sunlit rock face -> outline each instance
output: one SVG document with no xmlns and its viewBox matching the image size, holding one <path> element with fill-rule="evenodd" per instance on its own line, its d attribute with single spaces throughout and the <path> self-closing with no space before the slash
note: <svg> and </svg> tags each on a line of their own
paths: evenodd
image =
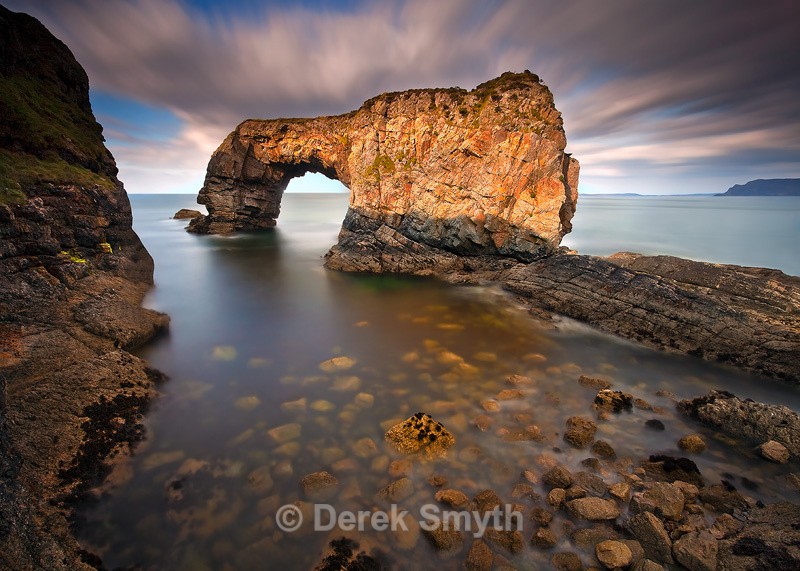
<svg viewBox="0 0 800 571">
<path fill-rule="evenodd" d="M 577 200 L 578 162 L 565 152 L 566 140 L 561 116 L 554 106 L 552 94 L 535 74 L 507 73 L 468 92 L 460 88 L 414 90 L 380 95 L 364 103 L 358 110 L 332 118 L 249 120 L 240 124 L 213 153 L 198 201 L 206 205 L 210 215 L 193 221 L 189 230 L 200 233 L 228 233 L 273 227 L 279 214 L 282 194 L 291 178 L 318 171 L 350 187 L 350 201 L 339 246 L 355 243 L 357 236 L 369 241 L 389 237 L 402 249 L 424 248 L 459 255 L 498 255 L 529 261 L 553 252 L 570 228 Z"/>
</svg>

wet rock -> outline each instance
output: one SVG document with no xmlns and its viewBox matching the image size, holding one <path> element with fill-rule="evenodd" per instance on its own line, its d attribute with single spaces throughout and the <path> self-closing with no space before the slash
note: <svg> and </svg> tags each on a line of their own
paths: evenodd
<svg viewBox="0 0 800 571">
<path fill-rule="evenodd" d="M 409 459 L 393 460 L 389 465 L 389 475 L 393 477 L 407 476 L 412 473 L 413 467 L 413 463 Z"/>
<path fill-rule="evenodd" d="M 651 479 L 672 482 L 679 480 L 693 484 L 699 487 L 704 486 L 704 481 L 697 466 L 692 460 L 683 457 L 679 458 L 662 455 L 654 455 L 649 457 L 649 461 L 642 462 L 641 465 L 645 472 Z"/>
<path fill-rule="evenodd" d="M 570 471 L 563 464 L 559 464 L 548 471 L 542 476 L 542 482 L 552 488 L 567 488 L 571 486 L 573 482 L 573 477 Z"/>
<path fill-rule="evenodd" d="M 298 423 L 289 423 L 274 428 L 267 431 L 267 434 L 278 444 L 282 444 L 297 439 L 300 435 L 302 431 L 302 426 Z"/>
<path fill-rule="evenodd" d="M 497 394 L 495 398 L 499 401 L 520 400 L 525 398 L 525 394 L 523 391 L 516 389 L 504 389 Z"/>
<path fill-rule="evenodd" d="M 608 540 L 598 543 L 595 547 L 595 553 L 599 561 L 608 569 L 619 569 L 627 566 L 632 562 L 633 556 L 631 551 L 627 545 L 619 541 L 612 540 Z"/>
<path fill-rule="evenodd" d="M 673 563 L 672 550 L 672 542 L 661 520 L 649 512 L 642 512 L 633 517 L 628 521 L 627 526 L 628 531 L 639 541 L 647 557 L 657 562 L 669 564 Z"/>
<path fill-rule="evenodd" d="M 464 564 L 466 571 L 491 571 L 493 563 L 493 555 L 491 550 L 483 540 L 479 539 L 475 539 L 470 548 Z"/>
<path fill-rule="evenodd" d="M 776 440 L 782 443 L 792 455 L 800 455 L 800 415 L 785 406 L 773 405 L 740 399 L 727 391 L 711 391 L 707 396 L 681 401 L 678 406 L 678 410 L 694 419 L 718 429 L 737 440 L 743 438 L 753 442 L 761 442 Z"/>
<path fill-rule="evenodd" d="M 632 571 L 664 571 L 664 567 L 656 562 L 649 559 L 642 559 L 632 567 Z"/>
<path fill-rule="evenodd" d="M 524 541 L 521 532 L 516 530 L 497 530 L 490 527 L 485 532 L 484 537 L 489 543 L 510 553 L 515 554 L 520 553 L 524 547 Z"/>
<path fill-rule="evenodd" d="M 445 529 L 440 521 L 436 528 L 432 529 L 422 529 L 422 533 L 434 549 L 442 555 L 451 555 L 461 550 L 464 541 L 462 532 L 455 529 Z"/>
<path fill-rule="evenodd" d="M 453 489 L 445 489 L 436 492 L 435 497 L 436 501 L 447 505 L 453 508 L 458 509 L 465 507 L 469 502 L 469 498 L 461 491 Z"/>
<path fill-rule="evenodd" d="M 742 528 L 742 523 L 734 518 L 729 514 L 722 514 L 716 518 L 712 526 L 709 531 L 716 539 L 720 540 L 735 534 Z"/>
<path fill-rule="evenodd" d="M 434 487 L 441 487 L 447 485 L 448 480 L 445 476 L 437 474 L 433 474 L 428 479 L 428 484 Z"/>
<path fill-rule="evenodd" d="M 322 399 L 318 399 L 311 403 L 310 408 L 318 412 L 328 412 L 336 408 L 335 404 L 329 401 Z"/>
<path fill-rule="evenodd" d="M 446 450 L 455 443 L 455 438 L 444 426 L 425 413 L 417 412 L 416 414 L 397 424 L 388 430 L 385 435 L 385 439 L 399 452 L 407 454 L 421 453 L 428 457 L 437 457 L 446 454 Z"/>
<path fill-rule="evenodd" d="M 588 495 L 585 489 L 577 485 L 573 485 L 565 490 L 565 501 L 569 502 L 569 501 L 580 498 L 584 498 Z"/>
<path fill-rule="evenodd" d="M 609 443 L 604 440 L 596 440 L 592 445 L 591 449 L 592 453 L 603 459 L 612 459 L 616 458 L 616 453 L 613 447 Z"/>
<path fill-rule="evenodd" d="M 579 556 L 573 552 L 556 552 L 551 558 L 551 566 L 558 571 L 583 571 L 583 565 Z"/>
<path fill-rule="evenodd" d="M 536 493 L 534 489 L 530 484 L 524 483 L 516 483 L 513 487 L 511 493 L 511 498 L 515 500 L 520 499 L 527 499 L 536 501 L 541 497 Z"/>
<path fill-rule="evenodd" d="M 612 485 L 609 489 L 609 493 L 614 497 L 626 503 L 630 501 L 631 497 L 631 488 L 629 484 L 625 482 L 619 482 Z"/>
<path fill-rule="evenodd" d="M 596 496 L 604 496 L 610 489 L 603 479 L 594 474 L 583 471 L 581 471 L 574 474 L 574 484 L 581 487 L 583 489 L 589 494 Z"/>
<path fill-rule="evenodd" d="M 606 540 L 619 539 L 619 534 L 608 524 L 602 523 L 591 527 L 576 529 L 571 532 L 570 537 L 573 544 L 581 549 L 592 550 L 596 544 Z"/>
<path fill-rule="evenodd" d="M 377 492 L 377 499 L 381 500 L 388 503 L 397 503 L 411 496 L 414 491 L 413 484 L 409 477 L 404 477 L 392 482 Z"/>
<path fill-rule="evenodd" d="M 513 386 L 517 386 L 526 385 L 531 383 L 531 378 L 529 377 L 517 374 L 511 374 L 506 379 L 506 384 Z"/>
<path fill-rule="evenodd" d="M 581 375 L 578 380 L 579 383 L 584 386 L 590 388 L 602 390 L 611 388 L 611 383 L 604 379 L 585 375 Z"/>
<path fill-rule="evenodd" d="M 250 487 L 257 495 L 264 495 L 272 487 L 273 483 L 269 466 L 263 466 L 250 472 L 247 479 Z"/>
<path fill-rule="evenodd" d="M 644 551 L 641 545 L 638 541 L 630 539 L 624 539 L 619 540 L 626 545 L 630 550 L 632 554 L 632 560 L 631 564 L 634 565 L 644 558 Z"/>
<path fill-rule="evenodd" d="M 564 502 L 566 498 L 566 491 L 562 488 L 554 488 L 548 493 L 547 500 L 548 504 L 554 507 L 560 507 Z"/>
<path fill-rule="evenodd" d="M 353 443 L 352 450 L 353 454 L 361 458 L 369 458 L 376 455 L 378 451 L 377 445 L 373 439 L 368 437 L 364 437 Z"/>
<path fill-rule="evenodd" d="M 192 219 L 204 216 L 201 212 L 193 209 L 188 209 L 182 208 L 175 213 L 172 218 L 177 220 Z"/>
<path fill-rule="evenodd" d="M 654 482 L 646 491 L 634 494 L 630 503 L 630 509 L 631 513 L 651 512 L 663 519 L 667 519 L 675 521 L 681 519 L 684 507 L 685 500 L 682 492 L 676 487 L 669 483 L 661 482 Z"/>
<path fill-rule="evenodd" d="M 575 517 L 592 521 L 612 520 L 620 516 L 620 509 L 614 501 L 593 497 L 586 497 L 577 499 L 567 502 L 566 506 L 568 511 Z"/>
<path fill-rule="evenodd" d="M 800 568 L 800 505 L 781 502 L 752 510 L 747 517 L 746 523 L 737 534 L 718 542 L 718 561 L 720 569 L 739 571 L 755 569 L 767 569 L 771 571 L 794 571 Z"/>
<path fill-rule="evenodd" d="M 673 487 L 678 488 L 683 495 L 687 504 L 694 501 L 698 498 L 699 492 L 699 488 L 692 484 L 678 480 L 672 483 Z"/>
<path fill-rule="evenodd" d="M 360 392 L 355 396 L 354 403 L 363 408 L 368 408 L 373 406 L 375 398 L 373 395 L 365 392 Z"/>
<path fill-rule="evenodd" d="M 417 545 L 421 529 L 418 520 L 410 514 L 406 514 L 402 519 L 407 529 L 403 529 L 403 526 L 399 525 L 395 526 L 395 530 L 390 528 L 395 541 L 395 544 L 399 549 L 406 550 L 414 549 Z"/>
<path fill-rule="evenodd" d="M 323 372 L 330 373 L 338 372 L 351 369 L 356 363 L 355 359 L 345 356 L 338 356 L 320 363 L 319 367 Z"/>
<path fill-rule="evenodd" d="M 307 399 L 304 397 L 296 400 L 290 401 L 285 402 L 281 404 L 281 410 L 288 412 L 302 412 L 306 410 L 307 404 Z"/>
<path fill-rule="evenodd" d="M 774 440 L 769 440 L 758 447 L 759 452 L 763 458 L 775 463 L 779 463 L 783 464 L 789 461 L 790 454 L 788 449 L 780 443 Z"/>
<path fill-rule="evenodd" d="M 534 547 L 541 549 L 549 549 L 555 546 L 558 542 L 558 538 L 553 530 L 547 527 L 539 527 L 533 534 L 529 543 Z"/>
<path fill-rule="evenodd" d="M 651 430 L 660 431 L 665 431 L 665 426 L 663 422 L 657 419 L 650 419 L 645 422 L 645 426 Z"/>
<path fill-rule="evenodd" d="M 590 444 L 593 440 L 598 427 L 593 421 L 586 417 L 578 416 L 568 417 L 566 424 L 566 431 L 564 435 L 564 440 L 578 448 L 583 448 Z"/>
<path fill-rule="evenodd" d="M 331 474 L 325 471 L 319 471 L 307 475 L 302 478 L 300 482 L 301 487 L 306 497 L 312 501 L 323 501 L 329 499 L 334 496 L 340 483 L 337 478 Z"/>
<path fill-rule="evenodd" d="M 531 510 L 529 514 L 529 519 L 530 519 L 540 526 L 546 527 L 552 522 L 553 518 L 553 514 L 547 510 L 543 508 L 538 506 L 534 506 Z"/>
<path fill-rule="evenodd" d="M 491 428 L 494 422 L 492 418 L 487 415 L 483 414 L 475 418 L 473 422 L 474 426 L 480 430 L 484 432 Z"/>
<path fill-rule="evenodd" d="M 619 413 L 625 410 L 631 411 L 633 403 L 633 395 L 619 391 L 613 391 L 609 389 L 602 389 L 596 394 L 594 401 L 594 407 L 599 410 L 603 410 L 608 412 Z"/>
<path fill-rule="evenodd" d="M 696 434 L 693 434 L 684 436 L 679 439 L 677 444 L 680 449 L 691 453 L 698 454 L 706 450 L 707 446 L 702 437 Z"/>
<path fill-rule="evenodd" d="M 715 571 L 717 567 L 717 554 L 718 550 L 717 541 L 709 532 L 705 531 L 688 533 L 679 538 L 673 545 L 673 554 L 675 559 L 682 565 L 691 571 Z"/>
<path fill-rule="evenodd" d="M 486 400 L 481 402 L 482 408 L 487 412 L 499 412 L 501 409 L 500 405 L 497 401 L 493 400 Z"/>
<path fill-rule="evenodd" d="M 473 501 L 474 509 L 483 514 L 490 512 L 499 507 L 502 506 L 502 502 L 498 495 L 492 490 L 483 490 L 474 496 Z"/>
<path fill-rule="evenodd" d="M 727 482 L 720 484 L 716 484 L 703 488 L 699 493 L 699 498 L 703 503 L 707 504 L 715 511 L 719 513 L 733 513 L 738 510 L 745 510 L 748 506 L 747 501 L 736 489 Z"/>
<path fill-rule="evenodd" d="M 356 541 L 352 539 L 341 537 L 342 538 L 332 540 L 323 554 L 320 563 L 314 567 L 314 571 L 364 570 L 378 570 L 384 568 L 379 553 L 368 554 L 363 550 L 360 549 L 360 544 Z"/>
</svg>

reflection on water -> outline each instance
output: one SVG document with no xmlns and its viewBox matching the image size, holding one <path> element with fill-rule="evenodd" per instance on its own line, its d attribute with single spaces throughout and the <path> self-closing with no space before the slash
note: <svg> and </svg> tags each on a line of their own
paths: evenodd
<svg viewBox="0 0 800 571">
<path fill-rule="evenodd" d="M 758 461 L 750 450 L 726 448 L 725 439 L 674 414 L 672 397 L 655 395 L 662 389 L 686 398 L 720 386 L 741 395 L 800 408 L 798 392 L 762 384 L 744 375 L 692 359 L 655 353 L 566 321 L 557 328 L 533 321 L 513 300 L 496 288 L 459 288 L 417 278 L 349 275 L 323 270 L 321 257 L 334 241 L 346 207 L 346 196 L 286 195 L 278 228 L 271 233 L 226 238 L 189 235 L 168 215 L 191 202 L 191 197 L 133 197 L 137 230 L 156 261 L 156 286 L 148 304 L 172 315 L 172 334 L 145 349 L 141 355 L 171 377 L 147 420 L 148 438 L 129 463 L 114 474 L 121 485 L 88 509 L 80 533 L 86 547 L 100 554 L 108 567 L 135 565 L 164 569 L 309 569 L 332 535 L 303 528 L 291 535 L 278 530 L 273 519 L 278 506 L 304 499 L 299 483 L 304 475 L 326 469 L 340 480 L 336 495 L 328 501 L 339 509 L 369 510 L 381 505 L 375 493 L 403 474 L 411 479 L 414 491 L 401 505 L 413 513 L 434 498 L 429 476 L 438 475 L 470 496 L 490 487 L 506 501 L 525 468 L 541 474 L 542 454 L 550 454 L 576 471 L 590 452 L 572 449 L 560 439 L 567 416 L 592 414 L 593 391 L 576 382 L 581 374 L 600 376 L 658 408 L 654 411 L 636 409 L 599 422 L 598 436 L 614 446 L 621 463 L 657 452 L 677 454 L 676 440 L 686 433 L 703 433 L 710 450 L 694 458 L 708 481 L 750 479 L 758 488 L 749 492 L 758 499 L 774 500 L 786 493 L 779 478 L 785 468 Z M 382 442 L 385 429 L 417 411 L 429 412 L 456 436 L 456 444 L 445 459 L 406 465 Z M 386 532 L 362 541 L 382 546 L 405 568 L 458 568 L 465 554 L 446 562 L 436 559 L 426 541 L 418 535 Z M 541 555 L 527 549 L 510 559 L 532 566 Z M 659 433 L 643 426 L 648 419 L 659 418 L 667 428 Z M 486 432 L 473 426 L 480 414 L 492 419 Z M 339 356 L 349 357 L 338 368 L 321 363 Z M 529 381 L 511 386 L 510 375 L 528 376 Z M 535 504 L 531 496 L 512 500 L 526 506 Z M 604 477 L 620 479 L 608 465 Z"/>
</svg>

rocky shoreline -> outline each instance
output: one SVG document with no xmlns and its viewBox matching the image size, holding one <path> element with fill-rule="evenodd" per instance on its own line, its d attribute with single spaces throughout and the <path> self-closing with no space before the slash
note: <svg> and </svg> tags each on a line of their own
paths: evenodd
<svg viewBox="0 0 800 571">
<path fill-rule="evenodd" d="M 473 570 L 516 569 L 513 559 L 538 568 L 569 570 L 595 568 L 653 571 L 677 568 L 702 571 L 755 569 L 794 570 L 800 565 L 800 505 L 784 502 L 764 505 L 728 481 L 708 482 L 691 458 L 654 455 L 637 461 L 617 456 L 612 444 L 596 437 L 598 423 L 609 421 L 641 398 L 602 387 L 595 398 L 593 415 L 568 418 L 561 437 L 566 447 L 586 452 L 578 470 L 571 470 L 559 460 L 559 447 L 523 462 L 518 476 L 506 479 L 507 485 L 493 489 L 468 489 L 435 472 L 429 459 L 445 456 L 458 437 L 422 411 L 389 429 L 384 437 L 403 457 L 392 462 L 388 471 L 395 479 L 374 494 L 378 506 L 392 504 L 413 514 L 415 502 L 471 513 L 478 519 L 497 513 L 499 522 L 514 522 L 477 537 L 467 524 L 431 527 L 406 516 L 407 528 L 391 532 L 400 551 L 411 549 L 423 538 L 433 549 L 442 566 Z M 371 535 L 335 531 L 315 570 L 403 568 L 403 563 Z M 793 433 L 800 429 L 800 416 L 779 407 L 743 402 L 728 394 L 713 393 L 706 397 L 680 402 L 679 409 L 692 417 L 718 399 L 728 402 L 717 414 L 707 413 L 706 419 L 735 422 L 725 410 L 739 406 L 766 409 L 780 417 L 766 422 L 767 413 L 752 421 L 752 425 L 778 424 Z M 311 501 L 330 501 L 341 484 L 333 474 L 323 471 L 306 475 L 301 481 L 303 499 L 294 504 L 301 513 L 311 516 Z M 693 433 L 680 439 L 677 446 L 695 458 L 707 449 L 702 437 Z M 488 430 L 492 423 L 476 418 L 472 430 Z M 430 439 L 431 429 L 448 437 L 445 445 Z M 800 490 L 798 474 L 789 474 L 788 485 Z M 597 386 L 601 381 L 581 378 L 578 382 L 585 387 Z M 525 439 L 543 438 L 535 430 Z"/>
</svg>

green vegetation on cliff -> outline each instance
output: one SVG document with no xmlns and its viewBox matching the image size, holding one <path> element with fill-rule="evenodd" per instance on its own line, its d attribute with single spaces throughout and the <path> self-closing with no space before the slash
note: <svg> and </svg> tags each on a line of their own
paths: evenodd
<svg viewBox="0 0 800 571">
<path fill-rule="evenodd" d="M 52 37 L 39 22 L 27 15 L 15 14 L 0 6 L 0 203 L 17 203 L 23 200 L 26 186 L 46 182 L 58 184 L 99 185 L 109 189 L 116 184 L 116 169 L 112 157 L 105 147 L 102 129 L 93 116 L 88 96 L 88 78 L 65 45 Z M 50 46 L 48 49 L 28 49 L 32 45 Z"/>
</svg>

